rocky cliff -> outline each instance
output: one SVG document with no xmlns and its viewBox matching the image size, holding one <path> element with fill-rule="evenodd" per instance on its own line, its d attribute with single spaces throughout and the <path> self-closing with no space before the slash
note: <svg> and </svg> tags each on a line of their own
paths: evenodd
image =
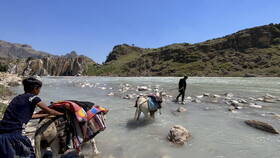
<svg viewBox="0 0 280 158">
<path fill-rule="evenodd" d="M 61 57 L 53 58 L 49 57 L 45 57 L 37 59 L 17 59 L 11 62 L 8 67 L 8 72 L 11 73 L 16 73 L 25 76 L 32 76 L 36 75 L 41 76 L 48 76 L 46 75 L 55 76 L 72 76 L 83 75 L 87 69 L 89 64 L 95 63 L 90 59 L 84 56 L 77 56 L 75 57 L 67 58 Z"/>
<path fill-rule="evenodd" d="M 270 24 L 268 25 L 260 26 L 239 31 L 233 34 L 199 43 L 193 44 L 186 43 L 174 44 L 154 49 L 145 49 L 124 44 L 114 47 L 113 51 L 109 54 L 105 64 L 101 67 L 96 67 L 96 72 L 101 72 L 100 75 L 123 76 L 181 76 L 185 75 L 196 76 L 243 76 L 246 74 L 254 74 L 260 76 L 280 76 L 280 24 Z"/>
<path fill-rule="evenodd" d="M 32 75 L 44 76 L 48 75 L 53 76 L 70 76 L 83 75 L 86 71 L 89 65 L 93 65 L 97 64 L 92 60 L 87 57 L 82 55 L 78 55 L 75 51 L 70 52 L 64 56 L 58 56 L 43 52 L 34 50 L 30 45 L 24 44 L 19 44 L 7 42 L 0 40 L 0 71 L 9 72 L 9 73 L 18 74 L 26 76 L 34 76 Z"/>
</svg>

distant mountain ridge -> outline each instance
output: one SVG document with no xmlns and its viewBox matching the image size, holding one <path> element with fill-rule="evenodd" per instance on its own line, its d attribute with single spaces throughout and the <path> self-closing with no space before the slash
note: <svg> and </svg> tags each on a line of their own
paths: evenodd
<svg viewBox="0 0 280 158">
<path fill-rule="evenodd" d="M 58 57 L 58 56 L 48 53 L 41 51 L 37 51 L 32 48 L 32 46 L 26 44 L 22 44 L 12 43 L 1 40 L 0 41 L 0 57 L 3 58 L 26 58 L 30 57 L 39 58 L 46 56 L 51 57 Z"/>
<path fill-rule="evenodd" d="M 242 30 L 232 34 L 219 38 L 217 38 L 194 44 L 184 43 L 174 44 L 153 49 L 142 48 L 125 44 L 115 46 L 112 51 L 107 57 L 105 64 L 91 68 L 90 75 L 119 76 L 182 76 L 186 75 L 193 76 L 258 76 L 276 76 L 280 77 L 280 24 L 270 24 L 268 25 L 260 26 Z"/>
<path fill-rule="evenodd" d="M 198 43 L 193 44 L 187 43 L 172 44 L 158 48 L 142 48 L 132 45 L 125 44 L 121 45 L 116 45 L 108 55 L 106 60 L 102 65 L 98 64 L 86 56 L 80 55 L 73 51 L 63 56 L 58 56 L 43 52 L 34 50 L 31 46 L 24 44 L 15 44 L 3 41 L 0 41 L 0 71 L 6 71 L 26 75 L 41 75 L 62 76 L 66 75 L 113 76 L 183 76 L 185 75 L 192 76 L 273 76 L 280 77 L 280 24 L 270 24 L 268 25 L 260 26 L 242 30 L 232 34 Z"/>
<path fill-rule="evenodd" d="M 24 44 L 18 44 L 7 42 L 0 40 L 0 71 L 7 71 L 11 73 L 15 73 L 20 74 L 26 76 L 32 76 L 36 75 L 41 76 L 48 76 L 46 75 L 55 76 L 76 76 L 83 75 L 87 70 L 89 65 L 93 65 L 98 64 L 91 59 L 83 55 L 79 55 L 74 51 L 71 52 L 63 56 L 54 55 L 41 51 L 37 51 L 33 49 L 30 45 Z"/>
</svg>

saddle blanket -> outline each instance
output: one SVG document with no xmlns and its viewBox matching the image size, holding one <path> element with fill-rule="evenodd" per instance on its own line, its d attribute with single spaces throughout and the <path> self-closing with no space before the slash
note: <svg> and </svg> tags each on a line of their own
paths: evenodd
<svg viewBox="0 0 280 158">
<path fill-rule="evenodd" d="M 149 111 L 153 111 L 158 109 L 159 108 L 159 104 L 155 98 L 153 97 L 147 97 L 148 101 L 148 105 Z"/>
</svg>

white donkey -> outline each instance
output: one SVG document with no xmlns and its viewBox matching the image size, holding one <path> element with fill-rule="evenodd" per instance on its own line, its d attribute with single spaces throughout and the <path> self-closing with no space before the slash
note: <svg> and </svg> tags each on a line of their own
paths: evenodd
<svg viewBox="0 0 280 158">
<path fill-rule="evenodd" d="M 154 118 L 155 117 L 155 113 L 158 109 L 153 110 L 149 110 L 148 100 L 147 96 L 140 95 L 137 99 L 135 105 L 136 108 L 134 120 L 136 120 L 138 123 L 139 118 L 141 114 L 142 111 L 144 113 L 144 117 L 145 123 L 148 119 L 150 113 L 150 117 Z M 157 90 L 155 95 L 159 97 L 161 100 L 162 98 L 162 91 L 160 92 L 158 91 Z"/>
<path fill-rule="evenodd" d="M 36 157 L 39 158 L 43 157 L 48 147 L 50 147 L 52 151 L 53 158 L 58 158 L 62 155 L 59 154 L 60 145 L 61 143 L 59 137 L 64 134 L 65 136 L 65 122 L 60 121 L 62 117 L 62 116 L 58 117 L 48 117 L 43 119 L 40 123 L 36 131 L 34 139 L 35 143 L 35 149 Z M 96 146 L 95 140 L 93 138 L 89 140 L 92 146 L 93 150 L 93 155 L 98 155 L 99 153 Z M 82 133 L 80 129 L 81 128 L 77 128 L 76 129 L 78 136 L 82 137 Z M 75 127 L 77 127 L 78 123 L 77 119 L 72 120 L 75 125 Z"/>
</svg>

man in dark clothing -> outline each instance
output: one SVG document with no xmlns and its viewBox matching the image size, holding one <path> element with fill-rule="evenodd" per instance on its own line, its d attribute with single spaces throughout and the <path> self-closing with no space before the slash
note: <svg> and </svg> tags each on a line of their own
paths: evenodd
<svg viewBox="0 0 280 158">
<path fill-rule="evenodd" d="M 186 80 L 189 78 L 186 76 L 183 77 L 185 78 L 180 79 L 179 83 L 179 87 L 178 92 L 179 90 L 179 94 L 176 98 L 176 101 L 178 101 L 180 96 L 182 95 L 182 100 L 181 100 L 183 105 L 184 101 L 185 92 L 187 85 Z"/>
</svg>

